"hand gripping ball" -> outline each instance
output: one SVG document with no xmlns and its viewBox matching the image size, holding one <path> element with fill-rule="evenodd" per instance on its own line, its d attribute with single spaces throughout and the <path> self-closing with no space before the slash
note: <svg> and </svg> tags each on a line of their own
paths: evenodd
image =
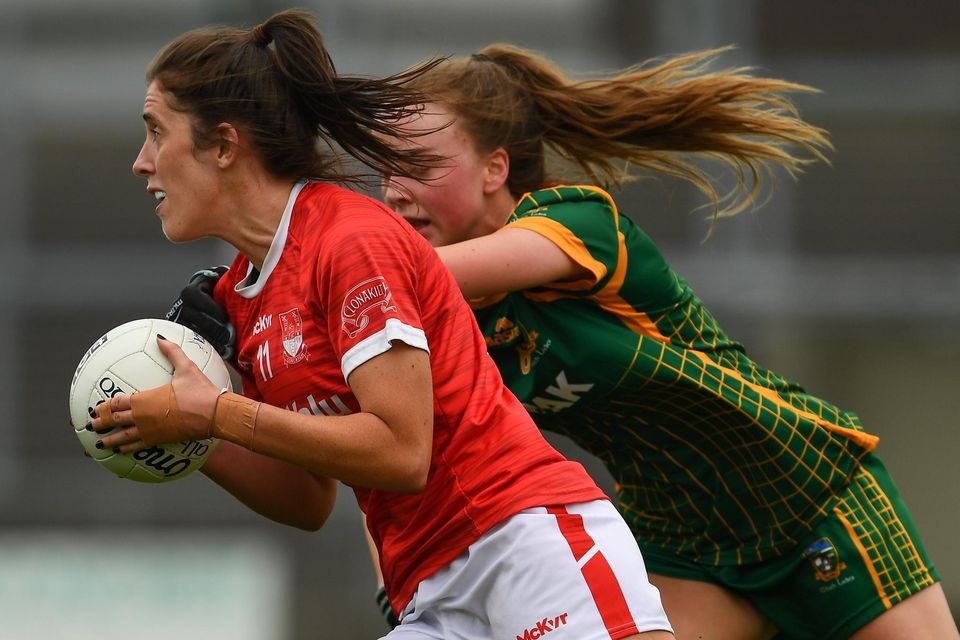
<svg viewBox="0 0 960 640">
<path fill-rule="evenodd" d="M 95 342 L 80 360 L 70 386 L 69 403 L 71 422 L 84 448 L 96 462 L 119 477 L 142 482 L 154 483 L 167 482 L 185 477 L 200 468 L 217 445 L 218 439 L 211 438 L 158 445 L 128 454 L 95 448 L 95 442 L 107 432 L 98 433 L 86 430 L 85 426 L 95 414 L 94 406 L 117 394 L 131 394 L 167 384 L 173 377 L 173 367 L 156 345 L 157 333 L 179 345 L 190 359 L 219 387 L 232 388 L 229 372 L 223 360 L 204 338 L 184 326 L 163 319 L 141 319 L 125 323 L 109 331 Z"/>
</svg>

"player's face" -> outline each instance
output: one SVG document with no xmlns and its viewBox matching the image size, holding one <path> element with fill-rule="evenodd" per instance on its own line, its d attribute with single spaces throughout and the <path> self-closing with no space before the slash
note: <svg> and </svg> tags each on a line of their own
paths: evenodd
<svg viewBox="0 0 960 640">
<path fill-rule="evenodd" d="M 200 150 L 194 144 L 191 126 L 192 120 L 190 114 L 170 108 L 168 95 L 157 81 L 152 81 L 146 93 L 143 117 L 146 130 L 146 139 L 133 166 L 134 173 L 147 179 L 147 190 L 156 199 L 157 205 L 155 210 L 161 221 L 164 233 L 172 242 L 183 242 L 214 234 L 211 226 L 213 205 L 218 186 L 217 163 L 217 149 Z"/>
<path fill-rule="evenodd" d="M 431 169 L 420 176 L 424 183 L 410 178 L 393 176 L 384 178 L 383 189 L 384 201 L 401 215 L 434 246 L 443 246 L 489 233 L 483 224 L 490 214 L 486 210 L 488 204 L 484 196 L 484 158 L 476 149 L 471 139 L 455 121 L 446 128 L 412 139 L 411 143 L 422 147 L 429 153 L 447 158 L 442 167 Z M 408 124 L 415 131 L 427 131 L 451 122 L 453 116 L 438 105 L 431 104 Z"/>
</svg>

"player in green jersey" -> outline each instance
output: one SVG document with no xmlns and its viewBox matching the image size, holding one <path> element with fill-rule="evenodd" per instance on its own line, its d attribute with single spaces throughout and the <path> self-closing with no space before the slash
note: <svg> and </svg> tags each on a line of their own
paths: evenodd
<svg viewBox="0 0 960 640">
<path fill-rule="evenodd" d="M 648 236 L 622 213 L 602 185 L 615 186 L 641 172 L 670 174 L 693 183 L 711 199 L 715 218 L 736 213 L 754 203 L 769 169 L 781 167 L 794 174 L 829 148 L 824 132 L 801 120 L 786 95 L 809 88 L 736 70 L 708 74 L 705 68 L 717 51 L 652 62 L 606 78 L 574 83 L 544 58 L 509 46 L 490 46 L 470 58 L 451 59 L 420 79 L 415 86 L 435 99 L 408 126 L 426 133 L 413 142 L 451 161 L 414 180 L 393 177 L 385 180 L 384 198 L 435 246 L 473 306 L 490 351 L 506 381 L 543 428 L 565 434 L 604 462 L 616 481 L 619 506 L 634 531 L 678 638 L 847 638 L 960 638 L 935 571 L 893 483 L 874 452 L 878 439 L 864 431 L 856 415 L 806 393 L 800 386 L 760 367 L 718 325 L 684 281 L 673 272 Z M 701 160 L 720 161 L 740 178 L 732 193 L 720 194 Z"/>
</svg>

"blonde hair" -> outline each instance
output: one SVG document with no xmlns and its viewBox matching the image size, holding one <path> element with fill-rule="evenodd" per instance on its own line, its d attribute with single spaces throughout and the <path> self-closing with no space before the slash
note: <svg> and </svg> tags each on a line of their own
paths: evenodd
<svg viewBox="0 0 960 640">
<path fill-rule="evenodd" d="M 469 57 L 448 59 L 416 78 L 411 85 L 450 109 L 481 152 L 503 147 L 511 158 L 508 186 L 514 197 L 564 181 L 564 175 L 550 175 L 546 158 L 553 154 L 600 186 L 617 186 L 646 172 L 665 174 L 690 182 L 708 197 L 712 205 L 712 220 L 741 212 L 754 203 L 771 168 L 778 165 L 795 177 L 809 162 L 827 161 L 824 152 L 832 147 L 824 130 L 804 122 L 786 94 L 817 91 L 810 87 L 781 80 L 750 76 L 748 67 L 707 73 L 707 65 L 728 47 L 649 61 L 605 77 L 576 81 L 568 79 L 559 67 L 538 54 L 509 45 L 494 44 Z M 695 162 L 699 159 L 715 160 L 732 169 L 738 181 L 730 191 L 721 194 L 714 178 Z"/>
</svg>

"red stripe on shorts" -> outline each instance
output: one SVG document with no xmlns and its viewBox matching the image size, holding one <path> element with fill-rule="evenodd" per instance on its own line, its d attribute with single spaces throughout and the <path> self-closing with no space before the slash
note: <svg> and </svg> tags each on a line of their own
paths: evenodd
<svg viewBox="0 0 960 640">
<path fill-rule="evenodd" d="M 616 576 L 602 552 L 599 551 L 582 566 L 581 571 L 593 598 L 606 629 L 613 639 L 639 633 Z M 547 511 L 556 517 L 561 533 L 569 545 L 577 562 L 596 545 L 590 535 L 585 531 L 582 515 L 568 513 L 564 507 L 548 507 Z"/>
</svg>

